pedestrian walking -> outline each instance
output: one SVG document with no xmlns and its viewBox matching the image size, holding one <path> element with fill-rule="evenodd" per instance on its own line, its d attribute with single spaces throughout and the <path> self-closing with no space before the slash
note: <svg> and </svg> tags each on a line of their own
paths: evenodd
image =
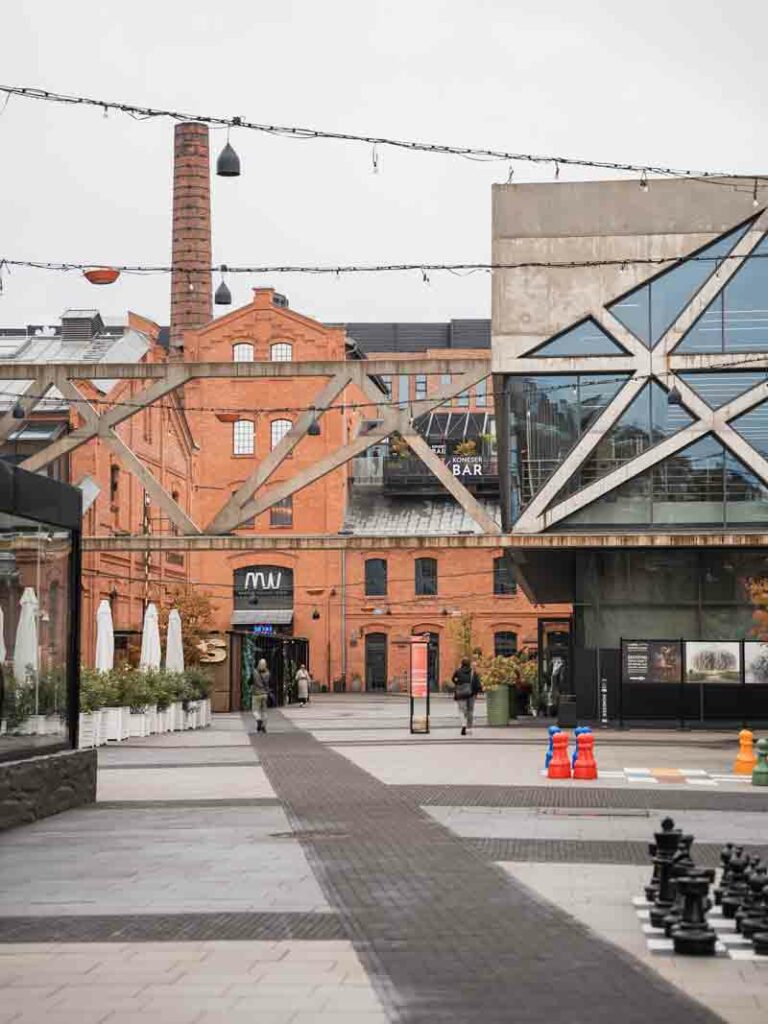
<svg viewBox="0 0 768 1024">
<path fill-rule="evenodd" d="M 301 664 L 295 675 L 295 680 L 297 691 L 297 695 L 300 707 L 305 706 L 309 700 L 311 678 L 309 673 L 304 664 Z"/>
<path fill-rule="evenodd" d="M 460 666 L 453 674 L 452 681 L 454 688 L 454 699 L 457 703 L 462 722 L 461 736 L 471 735 L 474 713 L 474 706 L 476 697 L 482 690 L 481 682 L 468 657 L 462 657 Z"/>
<path fill-rule="evenodd" d="M 257 732 L 266 733 L 266 718 L 271 676 L 266 661 L 262 658 L 258 663 L 251 679 L 251 709 L 257 724 Z"/>
</svg>

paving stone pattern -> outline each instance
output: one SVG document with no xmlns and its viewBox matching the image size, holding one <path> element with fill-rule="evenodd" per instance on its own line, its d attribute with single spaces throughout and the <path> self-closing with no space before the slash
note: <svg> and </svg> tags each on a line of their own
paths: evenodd
<svg viewBox="0 0 768 1024">
<path fill-rule="evenodd" d="M 424 806 L 434 805 L 464 807 L 478 806 L 495 807 L 633 808 L 668 811 L 694 811 L 698 810 L 768 812 L 768 801 L 763 790 L 736 792 L 699 791 L 688 788 L 675 790 L 656 788 L 645 790 L 613 788 L 599 788 L 589 785 L 577 788 L 570 783 L 561 787 L 556 784 L 541 786 L 425 785 L 404 785 L 393 787 L 407 799 Z"/>
<path fill-rule="evenodd" d="M 650 866 L 647 842 L 627 840 L 623 841 L 602 840 L 598 841 L 570 840 L 548 840 L 517 838 L 472 838 L 464 840 L 484 856 L 494 861 L 539 863 L 544 862 L 597 864 L 634 864 Z M 696 843 L 694 849 L 696 865 L 703 867 L 719 867 L 721 845 Z M 768 858 L 768 846 L 748 846 L 744 848 L 751 854 L 756 854 L 764 859 Z"/>
<path fill-rule="evenodd" d="M 408 791 L 422 787 L 388 787 L 309 735 L 292 727 L 282 714 L 272 714 L 267 736 L 251 735 L 262 764 L 293 825 L 303 835 L 302 843 L 331 905 L 341 917 L 393 1020 L 409 1024 L 464 1024 L 481 1019 L 484 1024 L 533 1024 L 567 1018 L 572 1024 L 614 1022 L 619 1016 L 623 1024 L 702 1024 L 720 1019 L 549 903 L 540 900 L 474 848 L 422 812 Z M 317 842 L 314 833 L 348 833 L 345 843 Z"/>
</svg>

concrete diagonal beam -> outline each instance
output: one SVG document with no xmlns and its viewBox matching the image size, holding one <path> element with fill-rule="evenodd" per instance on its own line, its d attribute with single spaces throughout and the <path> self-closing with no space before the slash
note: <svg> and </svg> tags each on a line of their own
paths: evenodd
<svg viewBox="0 0 768 1024">
<path fill-rule="evenodd" d="M 36 472 L 61 456 L 74 450 L 98 436 L 106 437 L 113 428 L 182 385 L 190 379 L 185 367 L 181 365 L 168 366 L 162 364 L 167 371 L 167 376 L 157 381 L 139 393 L 131 397 L 129 402 L 121 404 L 98 416 L 97 421 L 87 423 L 42 449 L 24 462 L 23 467 Z M 54 366 L 52 369 L 62 372 L 62 379 L 73 379 L 68 369 Z M 83 379 L 83 375 L 77 375 L 77 379 Z"/>
<path fill-rule="evenodd" d="M 303 412 L 298 418 L 292 428 L 269 453 L 222 508 L 206 529 L 206 533 L 225 533 L 234 529 L 251 517 L 243 514 L 243 507 L 269 479 L 306 434 L 317 415 L 318 420 L 349 383 L 349 375 L 344 372 L 335 375 L 313 399 L 313 409 Z"/>
<path fill-rule="evenodd" d="M 23 422 L 13 416 L 13 408 L 17 401 L 24 413 L 24 418 L 28 417 L 31 413 L 44 398 L 53 385 L 53 381 L 50 372 L 40 372 L 38 367 L 38 372 L 25 391 L 19 395 L 17 399 L 13 401 L 9 410 L 0 417 L 0 444 L 4 443 L 15 430 L 19 429 Z"/>
<path fill-rule="evenodd" d="M 152 499 L 184 535 L 200 535 L 201 531 L 129 447 L 114 431 L 110 431 L 101 437 L 105 444 L 123 464 L 127 470 L 137 478 Z"/>
</svg>

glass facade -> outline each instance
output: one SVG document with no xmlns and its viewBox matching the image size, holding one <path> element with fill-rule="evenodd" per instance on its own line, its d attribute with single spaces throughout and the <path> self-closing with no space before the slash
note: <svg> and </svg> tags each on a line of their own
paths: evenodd
<svg viewBox="0 0 768 1024">
<path fill-rule="evenodd" d="M 594 321 L 589 319 L 548 341 L 540 348 L 531 354 L 540 357 L 551 357 L 597 355 L 625 355 L 625 350 L 613 339 Z"/>
<path fill-rule="evenodd" d="M 622 638 L 684 638 L 688 640 L 734 640 L 756 637 L 761 629 L 759 612 L 750 599 L 749 579 L 768 576 L 768 553 L 761 550 L 667 550 L 655 550 L 578 552 L 574 567 L 574 616 L 577 644 L 587 648 L 617 649 Z"/>
<path fill-rule="evenodd" d="M 0 515 L 0 702 L 0 760 L 7 760 L 22 754 L 26 756 L 69 744 L 69 706 L 72 667 L 70 647 L 72 602 L 71 585 L 72 531 L 3 511 Z"/>
</svg>

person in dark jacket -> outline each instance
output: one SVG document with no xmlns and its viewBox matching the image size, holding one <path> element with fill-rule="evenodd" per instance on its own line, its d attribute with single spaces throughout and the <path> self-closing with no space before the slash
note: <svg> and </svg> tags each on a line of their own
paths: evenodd
<svg viewBox="0 0 768 1024">
<path fill-rule="evenodd" d="M 469 658 L 463 657 L 459 667 L 453 674 L 452 681 L 454 688 L 454 698 L 457 703 L 462 720 L 461 735 L 471 734 L 473 723 L 475 698 L 482 690 L 481 682 L 477 672 L 473 669 Z"/>
</svg>

